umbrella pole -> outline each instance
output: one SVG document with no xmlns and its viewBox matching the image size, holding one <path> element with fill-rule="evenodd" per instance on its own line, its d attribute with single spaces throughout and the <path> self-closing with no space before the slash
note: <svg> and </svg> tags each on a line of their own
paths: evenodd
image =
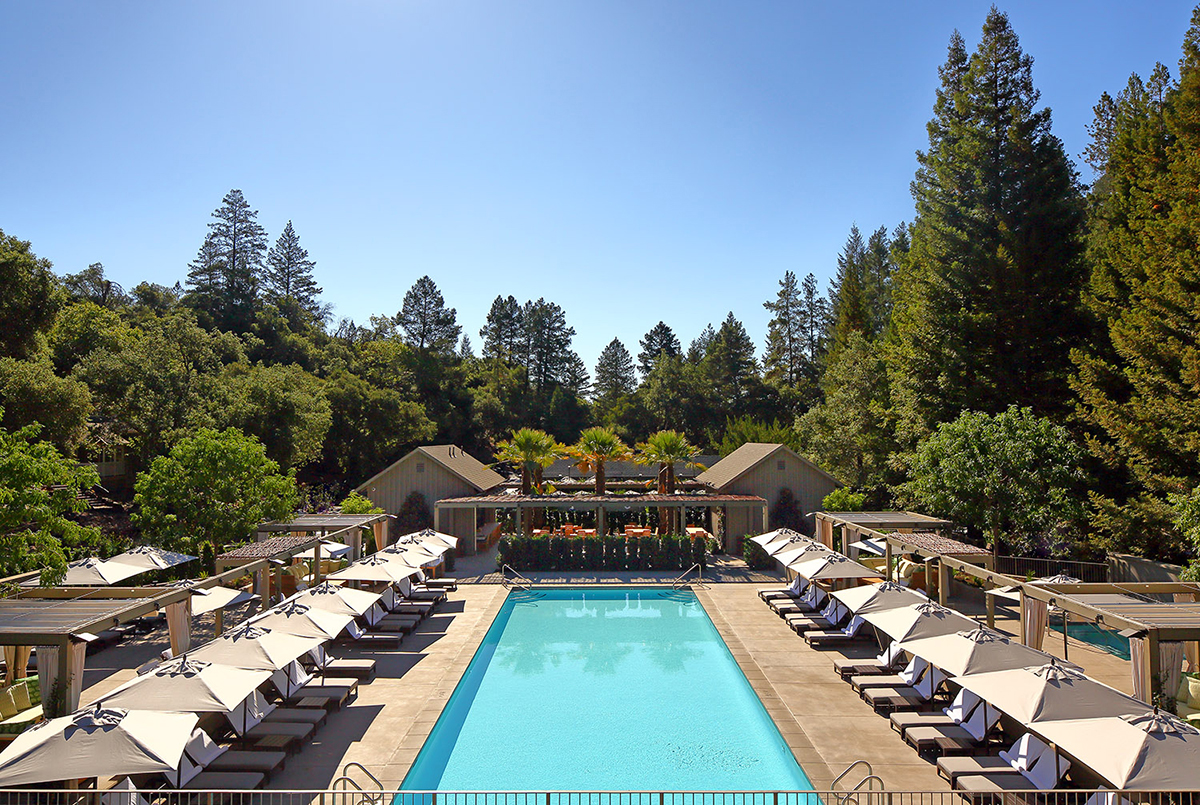
<svg viewBox="0 0 1200 805">
<path fill-rule="evenodd" d="M 1065 662 L 1068 658 L 1068 650 L 1069 612 L 1065 608 L 1062 612 L 1063 620 L 1063 658 Z"/>
</svg>

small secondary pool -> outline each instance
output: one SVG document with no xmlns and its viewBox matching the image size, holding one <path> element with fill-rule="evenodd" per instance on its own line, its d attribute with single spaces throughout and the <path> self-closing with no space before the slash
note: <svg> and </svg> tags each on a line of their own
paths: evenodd
<svg viewBox="0 0 1200 805">
<path fill-rule="evenodd" d="M 1068 633 L 1070 637 L 1097 647 L 1107 652 L 1127 661 L 1132 657 L 1128 638 L 1122 636 L 1114 631 L 1090 622 L 1077 622 L 1071 621 L 1068 626 Z M 1060 634 L 1063 630 L 1063 621 L 1059 618 L 1050 620 L 1050 628 Z"/>
<path fill-rule="evenodd" d="M 403 790 L 482 791 L 808 791 L 810 783 L 693 592 L 659 588 L 553 589 L 510 593 L 404 781 Z"/>
</svg>

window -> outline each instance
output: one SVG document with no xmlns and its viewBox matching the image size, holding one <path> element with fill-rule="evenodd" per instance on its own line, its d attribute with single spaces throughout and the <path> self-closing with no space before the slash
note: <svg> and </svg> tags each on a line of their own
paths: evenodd
<svg viewBox="0 0 1200 805">
<path fill-rule="evenodd" d="M 416 464 L 415 471 L 416 473 L 421 474 L 425 472 L 425 466 L 424 462 L 419 462 Z"/>
<path fill-rule="evenodd" d="M 777 461 L 777 471 L 785 471 L 786 467 L 786 461 L 782 459 Z"/>
</svg>

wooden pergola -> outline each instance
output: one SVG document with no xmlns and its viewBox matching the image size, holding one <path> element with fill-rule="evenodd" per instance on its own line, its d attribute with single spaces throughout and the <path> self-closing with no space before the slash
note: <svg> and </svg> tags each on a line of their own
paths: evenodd
<svg viewBox="0 0 1200 805">
<path fill-rule="evenodd" d="M 768 510 L 766 500 L 758 496 L 725 494 L 620 494 L 598 496 L 594 494 L 545 495 L 495 494 L 444 499 L 435 503 L 435 529 L 442 531 L 442 512 L 454 509 L 487 509 L 510 510 L 515 513 L 517 533 L 521 533 L 525 511 L 541 509 L 553 509 L 565 511 L 595 511 L 597 536 L 606 534 L 606 515 L 610 512 L 650 508 L 658 510 L 660 519 L 670 516 L 677 517 L 679 523 L 685 522 L 684 510 L 688 508 L 706 508 L 709 512 L 720 511 L 727 515 L 729 509 L 738 507 L 749 508 L 752 514 L 757 511 L 764 531 L 768 528 Z"/>
</svg>

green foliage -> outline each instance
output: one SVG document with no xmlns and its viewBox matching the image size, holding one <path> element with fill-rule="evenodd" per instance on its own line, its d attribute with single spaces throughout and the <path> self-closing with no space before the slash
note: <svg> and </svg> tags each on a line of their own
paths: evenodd
<svg viewBox="0 0 1200 805">
<path fill-rule="evenodd" d="M 195 260 L 190 264 L 187 283 L 189 291 L 185 301 L 195 309 L 206 324 L 216 329 L 238 333 L 248 332 L 259 304 L 258 291 L 263 278 L 267 239 L 266 231 L 257 221 L 258 212 L 251 209 L 240 190 L 234 189 L 225 194 L 221 205 L 213 213 L 207 234 Z"/>
<path fill-rule="evenodd" d="M 379 388 L 348 372 L 340 372 L 325 382 L 325 396 L 329 400 L 331 420 L 324 444 L 322 458 L 322 465 L 342 474 L 347 482 L 354 484 L 363 480 L 402 456 L 408 450 L 433 436 L 437 427 L 426 415 L 421 403 L 404 400 L 401 394 L 391 389 Z"/>
<path fill-rule="evenodd" d="M 292 314 L 293 324 L 303 320 L 293 314 L 303 311 L 312 319 L 319 320 L 326 314 L 319 301 L 322 290 L 317 284 L 312 273 L 315 263 L 310 259 L 307 251 L 300 246 L 299 239 L 290 220 L 268 253 L 263 279 L 265 299 L 279 310 Z"/>
<path fill-rule="evenodd" d="M 769 522 L 772 529 L 787 528 L 797 531 L 804 531 L 806 523 L 804 514 L 795 496 L 790 488 L 784 487 L 779 490 L 778 498 L 769 513 Z"/>
<path fill-rule="evenodd" d="M 622 441 L 619 436 L 609 428 L 593 427 L 582 432 L 577 443 L 567 451 L 581 471 L 595 474 L 595 494 L 605 495 L 605 463 L 632 460 L 633 453 Z"/>
<path fill-rule="evenodd" d="M 34 424 L 15 431 L 0 428 L 0 574 L 7 575 L 43 568 L 42 583 L 53 583 L 60 579 L 69 558 L 74 558 L 75 552 L 100 538 L 98 530 L 82 527 L 71 519 L 71 514 L 86 509 L 86 503 L 78 496 L 100 482 L 94 468 L 65 459 L 49 442 L 37 440 L 41 426 Z"/>
<path fill-rule="evenodd" d="M 325 395 L 322 381 L 297 366 L 236 364 L 225 368 L 217 390 L 222 401 L 215 414 L 219 425 L 236 428 L 259 439 L 266 446 L 268 456 L 285 469 L 304 466 L 318 457 L 331 422 L 330 404 Z"/>
<path fill-rule="evenodd" d="M 694 461 L 699 451 L 679 431 L 665 430 L 649 436 L 645 442 L 636 445 L 637 453 L 635 459 L 641 465 L 658 465 L 657 492 L 661 494 L 674 494 L 676 482 L 676 467 L 681 464 L 685 467 L 696 467 L 702 470 L 706 468 Z"/>
<path fill-rule="evenodd" d="M 399 534 L 407 534 L 433 527 L 433 514 L 428 502 L 421 492 L 413 490 L 405 499 L 396 515 L 395 526 Z"/>
<path fill-rule="evenodd" d="M 763 547 L 751 540 L 743 540 L 742 552 L 743 558 L 749 568 L 757 570 L 770 570 L 775 568 L 775 560 L 767 553 Z"/>
<path fill-rule="evenodd" d="M 638 355 L 638 367 L 643 378 L 649 375 L 658 359 L 663 356 L 670 357 L 677 357 L 681 355 L 681 344 L 674 331 L 661 320 L 640 340 L 639 345 L 641 349 Z"/>
<path fill-rule="evenodd" d="M 796 430 L 775 420 L 770 423 L 747 416 L 727 419 L 719 445 L 720 455 L 726 456 L 746 443 L 776 443 L 783 444 L 797 452 L 802 452 L 803 444 Z"/>
<path fill-rule="evenodd" d="M 498 561 L 520 571 L 606 571 L 683 570 L 695 563 L 705 564 L 706 541 L 685 536 L 626 537 L 611 535 L 606 537 L 508 536 L 501 538 Z"/>
<path fill-rule="evenodd" d="M 1067 537 L 1082 519 L 1082 452 L 1065 429 L 1046 418 L 1035 416 L 1030 409 L 1013 406 L 996 416 L 968 411 L 952 422 L 941 425 L 933 435 L 919 446 L 912 460 L 912 479 L 896 490 L 901 501 L 927 513 L 946 517 L 983 535 L 996 554 L 1002 542 L 1017 555 L 1028 555 L 1031 549 L 1050 546 Z"/>
<path fill-rule="evenodd" d="M 201 574 L 206 575 L 214 573 L 215 569 L 216 548 L 212 541 L 206 540 L 199 544 L 198 560 L 199 559 Z"/>
<path fill-rule="evenodd" d="M 615 337 L 601 352 L 595 368 L 594 394 L 598 401 L 605 401 L 618 396 L 631 394 L 636 389 L 636 379 L 632 357 L 620 340 Z"/>
<path fill-rule="evenodd" d="M 99 349 L 111 351 L 119 349 L 123 343 L 133 337 L 131 330 L 114 311 L 90 301 L 84 301 L 68 305 L 57 317 L 48 335 L 49 355 L 58 374 L 68 374 L 93 351 Z"/>
<path fill-rule="evenodd" d="M 384 509 L 375 505 L 372 501 L 355 491 L 350 493 L 340 504 L 340 511 L 345 514 L 380 514 L 384 513 Z"/>
<path fill-rule="evenodd" d="M 76 379 L 57 376 L 48 360 L 44 358 L 23 361 L 0 357 L 0 406 L 3 412 L 0 418 L 0 424 L 12 432 L 35 422 L 41 425 L 39 436 L 51 442 L 67 455 L 73 455 L 86 438 L 88 418 L 93 410 L 92 397 L 86 385 Z"/>
<path fill-rule="evenodd" d="M 0 231 L 0 286 L 3 290 L 0 298 L 0 357 L 27 358 L 37 351 L 40 336 L 50 325 L 64 301 L 64 295 L 51 269 L 51 262 L 35 256 L 29 242 L 22 241 Z"/>
<path fill-rule="evenodd" d="M 457 344 L 461 328 L 456 322 L 456 310 L 446 307 L 442 294 L 430 277 L 426 275 L 417 280 L 404 297 L 402 309 L 395 319 L 395 323 L 403 330 L 407 344 L 415 350 L 445 353 L 452 353 Z"/>
<path fill-rule="evenodd" d="M 839 487 L 825 496 L 822 502 L 822 510 L 827 512 L 848 511 L 862 511 L 867 495 L 862 492 L 856 492 L 847 487 Z"/>
<path fill-rule="evenodd" d="M 156 457 L 148 470 L 140 474 L 135 485 L 135 500 L 138 510 L 133 516 L 134 523 L 147 535 L 167 547 L 192 551 L 203 541 L 211 541 L 220 549 L 244 541 L 259 522 L 288 518 L 294 513 L 298 498 L 294 473 L 281 474 L 277 463 L 269 459 L 260 441 L 231 428 L 221 431 L 204 429 L 178 442 L 167 455 Z"/>
<path fill-rule="evenodd" d="M 498 444 L 494 457 L 497 463 L 509 463 L 521 469 L 521 494 L 529 494 L 541 487 L 541 474 L 544 468 L 553 463 L 565 452 L 565 448 L 551 436 L 543 431 L 530 428 L 523 428 L 514 432 L 510 440 Z"/>
</svg>

